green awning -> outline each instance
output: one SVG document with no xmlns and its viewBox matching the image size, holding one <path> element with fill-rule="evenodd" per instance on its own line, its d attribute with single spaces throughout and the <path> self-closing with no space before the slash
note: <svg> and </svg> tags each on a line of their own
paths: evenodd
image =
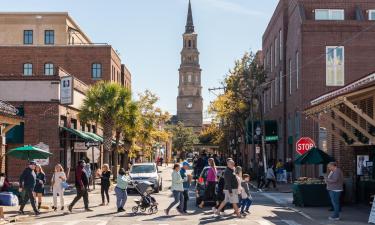
<svg viewBox="0 0 375 225">
<path fill-rule="evenodd" d="M 98 142 L 99 142 L 103 143 L 103 139 L 104 141 L 103 137 L 91 132 L 84 132 L 84 133 L 92 138 L 93 138 Z"/>
<path fill-rule="evenodd" d="M 84 132 L 74 129 L 65 127 L 59 127 L 66 131 L 86 141 L 97 142 L 97 139 L 94 138 L 89 135 L 88 135 Z"/>
</svg>

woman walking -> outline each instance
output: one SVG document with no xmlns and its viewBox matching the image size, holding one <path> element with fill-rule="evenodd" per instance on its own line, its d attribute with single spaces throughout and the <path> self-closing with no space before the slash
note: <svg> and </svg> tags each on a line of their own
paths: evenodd
<svg viewBox="0 0 375 225">
<path fill-rule="evenodd" d="M 107 206 L 109 203 L 109 195 L 110 181 L 111 171 L 109 170 L 109 166 L 108 164 L 104 164 L 102 167 L 102 171 L 100 176 L 101 180 L 101 192 L 102 202 L 101 206 L 104 206 L 105 204 L 105 196 L 107 200 Z"/>
<path fill-rule="evenodd" d="M 169 206 L 168 208 L 164 210 L 166 215 L 169 215 L 169 212 L 172 207 L 179 203 L 180 203 L 180 206 L 183 206 L 184 200 L 183 192 L 184 190 L 183 185 L 183 181 L 184 181 L 181 176 L 179 170 L 180 172 L 180 166 L 177 162 L 173 167 L 172 178 L 172 184 L 171 189 L 173 194 L 174 200 Z M 178 212 L 179 211 L 182 215 L 183 213 L 182 209 L 177 208 Z"/>
<path fill-rule="evenodd" d="M 209 158 L 208 161 L 208 165 L 211 167 L 208 169 L 207 176 L 207 182 L 206 180 L 207 187 L 205 191 L 204 198 L 201 202 L 199 206 L 199 208 L 203 209 L 205 200 L 206 201 L 212 200 L 216 201 L 215 191 L 216 183 L 217 171 L 214 159 L 213 158 Z"/>
<path fill-rule="evenodd" d="M 44 186 L 46 182 L 46 177 L 44 172 L 41 166 L 38 163 L 35 168 L 36 180 L 36 184 L 34 189 L 35 197 L 36 199 L 37 197 L 38 207 L 38 211 L 41 207 L 42 201 L 42 198 L 44 194 Z"/>
<path fill-rule="evenodd" d="M 53 198 L 53 208 L 55 212 L 57 209 L 57 195 L 59 195 L 60 199 L 60 204 L 61 210 L 64 210 L 64 190 L 63 183 L 67 181 L 66 175 L 63 168 L 61 164 L 57 164 L 55 167 L 54 175 L 53 173 L 51 184 L 52 182 Z"/>
<path fill-rule="evenodd" d="M 121 168 L 118 173 L 117 182 L 115 189 L 116 198 L 117 212 L 123 212 L 125 211 L 124 207 L 127 200 L 127 187 L 130 181 L 129 177 L 127 176 L 126 175 L 125 169 Z"/>
<path fill-rule="evenodd" d="M 267 168 L 266 179 L 267 181 L 265 186 L 267 189 L 272 181 L 273 187 L 274 188 L 276 188 L 276 179 L 274 171 L 274 169 L 273 165 L 270 165 L 268 169 Z"/>
</svg>

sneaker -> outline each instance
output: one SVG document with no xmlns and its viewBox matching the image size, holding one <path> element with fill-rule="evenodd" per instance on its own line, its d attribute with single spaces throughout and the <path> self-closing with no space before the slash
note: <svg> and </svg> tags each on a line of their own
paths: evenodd
<svg viewBox="0 0 375 225">
<path fill-rule="evenodd" d="M 104 202 L 99 205 L 100 206 L 105 206 L 105 203 Z"/>
<path fill-rule="evenodd" d="M 23 215 L 25 215 L 25 212 L 23 210 L 19 210 L 18 213 L 18 214 Z"/>
<path fill-rule="evenodd" d="M 72 208 L 73 208 L 70 204 L 68 207 L 69 212 L 72 212 Z"/>
<path fill-rule="evenodd" d="M 35 211 L 35 215 L 37 216 L 41 214 L 40 211 Z"/>
<path fill-rule="evenodd" d="M 329 217 L 328 219 L 332 221 L 337 221 L 341 219 L 338 217 Z"/>
<path fill-rule="evenodd" d="M 61 208 L 62 212 L 64 210 L 64 206 L 62 206 Z"/>
</svg>

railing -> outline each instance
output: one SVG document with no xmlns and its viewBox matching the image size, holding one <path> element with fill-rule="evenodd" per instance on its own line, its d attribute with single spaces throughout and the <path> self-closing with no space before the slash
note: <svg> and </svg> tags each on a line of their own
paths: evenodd
<svg viewBox="0 0 375 225">
<path fill-rule="evenodd" d="M 16 115 L 18 114 L 18 110 L 15 107 L 8 103 L 0 100 L 0 112 L 12 115 Z"/>
</svg>

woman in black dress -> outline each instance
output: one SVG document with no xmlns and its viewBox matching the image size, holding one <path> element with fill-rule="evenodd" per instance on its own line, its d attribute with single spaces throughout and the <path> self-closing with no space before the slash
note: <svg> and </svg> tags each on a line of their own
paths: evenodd
<svg viewBox="0 0 375 225">
<path fill-rule="evenodd" d="M 109 166 L 108 164 L 104 164 L 102 167 L 102 170 L 100 178 L 101 178 L 101 190 L 102 204 L 100 205 L 104 206 L 105 204 L 105 196 L 107 199 L 107 206 L 109 203 L 109 193 L 108 193 L 110 185 L 110 181 L 111 171 L 109 170 Z"/>
<path fill-rule="evenodd" d="M 34 189 L 35 197 L 37 197 L 38 207 L 39 210 L 41 207 L 42 201 L 42 197 L 44 193 L 44 186 L 46 182 L 46 177 L 44 172 L 41 166 L 38 164 L 35 168 L 36 180 L 36 184 Z"/>
</svg>

